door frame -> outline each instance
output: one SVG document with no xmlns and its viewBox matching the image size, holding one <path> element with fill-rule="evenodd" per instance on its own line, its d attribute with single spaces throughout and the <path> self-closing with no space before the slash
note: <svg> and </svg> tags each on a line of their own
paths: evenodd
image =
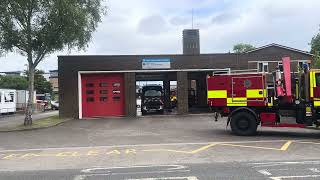
<svg viewBox="0 0 320 180">
<path fill-rule="evenodd" d="M 159 69 L 133 70 L 127 70 L 109 71 L 78 71 L 78 117 L 79 119 L 83 119 L 82 104 L 82 85 L 81 81 L 82 81 L 81 75 L 84 74 L 94 74 L 113 73 L 126 73 L 130 72 L 139 73 L 148 73 L 167 72 L 201 72 L 206 71 L 204 72 L 211 71 L 222 71 L 229 70 L 230 72 L 230 68 L 226 68 L 222 69 Z M 125 81 L 124 84 L 126 83 Z"/>
<path fill-rule="evenodd" d="M 106 73 L 110 74 L 119 73 L 124 73 L 128 71 L 78 71 L 78 108 L 79 112 L 78 113 L 78 117 L 79 119 L 83 119 L 82 101 L 82 76 L 80 75 L 85 74 L 106 74 Z"/>
</svg>

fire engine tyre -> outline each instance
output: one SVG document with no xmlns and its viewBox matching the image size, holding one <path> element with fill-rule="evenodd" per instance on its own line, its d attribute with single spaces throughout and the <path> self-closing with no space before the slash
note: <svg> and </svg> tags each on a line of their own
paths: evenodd
<svg viewBox="0 0 320 180">
<path fill-rule="evenodd" d="M 143 110 L 141 110 L 142 115 L 146 115 L 147 113 L 147 111 Z"/>
<path fill-rule="evenodd" d="M 158 110 L 159 115 L 160 114 L 164 114 L 164 109 L 160 110 Z"/>
<path fill-rule="evenodd" d="M 253 115 L 248 112 L 239 112 L 235 114 L 234 114 L 231 119 L 231 129 L 234 134 L 242 136 L 248 136 L 255 135 L 257 130 L 257 123 L 256 119 Z"/>
</svg>

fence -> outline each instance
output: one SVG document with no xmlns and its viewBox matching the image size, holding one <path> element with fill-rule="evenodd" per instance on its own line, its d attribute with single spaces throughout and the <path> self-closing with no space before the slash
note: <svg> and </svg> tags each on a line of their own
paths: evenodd
<svg viewBox="0 0 320 180">
<path fill-rule="evenodd" d="M 33 106 L 33 111 L 36 112 L 43 112 L 47 109 L 45 109 L 45 104 L 43 103 L 34 103 Z M 27 107 L 27 103 L 17 103 L 16 105 L 16 109 L 17 113 L 24 113 L 26 111 Z"/>
</svg>

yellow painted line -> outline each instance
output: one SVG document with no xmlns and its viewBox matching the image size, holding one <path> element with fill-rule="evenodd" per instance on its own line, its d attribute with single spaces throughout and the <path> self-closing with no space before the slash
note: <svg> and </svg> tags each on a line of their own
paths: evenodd
<svg viewBox="0 0 320 180">
<path fill-rule="evenodd" d="M 289 147 L 291 145 L 292 141 L 287 141 L 280 149 L 278 148 L 263 147 L 259 146 L 255 146 L 243 145 L 236 144 L 218 143 L 210 144 L 197 149 L 192 151 L 181 151 L 170 149 L 154 149 L 144 150 L 142 151 L 147 151 L 152 152 L 157 151 L 172 152 L 188 154 L 195 154 L 205 150 L 211 147 L 218 145 L 227 146 L 236 147 L 251 148 L 258 149 L 271 150 L 282 151 L 286 151 Z"/>
<path fill-rule="evenodd" d="M 238 147 L 249 148 L 260 149 L 271 150 L 275 150 L 280 151 L 280 149 L 276 148 L 263 147 L 257 146 L 250 146 L 244 145 L 230 144 L 218 144 L 220 145 L 227 146 Z"/>
<path fill-rule="evenodd" d="M 191 154 L 191 152 L 189 151 L 181 151 L 170 149 L 149 149 L 147 150 L 143 150 L 141 151 L 150 152 L 173 152 L 178 153 Z"/>
<path fill-rule="evenodd" d="M 286 151 L 292 143 L 292 141 L 288 140 L 290 141 L 288 141 L 279 149 L 282 151 Z"/>
<path fill-rule="evenodd" d="M 191 151 L 182 151 L 170 149 L 153 149 L 143 150 L 141 151 L 152 152 L 156 152 L 154 151 L 159 152 L 173 152 L 178 153 L 191 154 L 195 154 L 205 150 L 218 144 L 214 143 L 214 144 L 210 144 L 199 148 Z"/>
<path fill-rule="evenodd" d="M 140 151 L 149 152 L 170 152 L 188 154 L 194 154 L 202 152 L 214 146 L 218 146 L 219 145 L 224 146 L 237 147 L 248 148 L 259 149 L 270 150 L 283 151 L 287 151 L 292 143 L 311 144 L 320 145 L 320 142 L 313 142 L 293 140 L 273 140 L 271 141 L 253 141 L 247 142 L 249 141 L 239 142 L 211 142 L 204 144 L 198 148 L 193 150 L 166 149 L 165 148 L 153 149 L 142 149 L 144 150 L 129 149 L 119 150 L 115 149 L 107 151 L 104 151 L 93 149 L 84 152 L 72 151 L 65 151 L 53 153 L 38 153 L 34 152 L 5 154 L 1 153 L 0 160 L 13 159 L 22 158 L 20 159 L 25 159 L 41 157 L 71 157 L 88 156 L 109 155 L 132 154 L 136 154 Z M 284 142 L 284 144 L 279 148 L 266 147 L 250 145 L 244 145 L 241 143 L 262 143 L 265 142 Z"/>
<path fill-rule="evenodd" d="M 191 151 L 192 154 L 194 154 L 205 150 L 218 144 L 209 144 L 209 145 L 201 147 L 201 148 Z"/>
</svg>

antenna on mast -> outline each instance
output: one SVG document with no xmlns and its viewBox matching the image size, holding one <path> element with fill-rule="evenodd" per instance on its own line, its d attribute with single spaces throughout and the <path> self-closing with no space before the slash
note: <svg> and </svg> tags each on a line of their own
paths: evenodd
<svg viewBox="0 0 320 180">
<path fill-rule="evenodd" d="M 192 7 L 192 30 L 194 26 L 193 25 L 193 21 L 194 11 Z"/>
</svg>

